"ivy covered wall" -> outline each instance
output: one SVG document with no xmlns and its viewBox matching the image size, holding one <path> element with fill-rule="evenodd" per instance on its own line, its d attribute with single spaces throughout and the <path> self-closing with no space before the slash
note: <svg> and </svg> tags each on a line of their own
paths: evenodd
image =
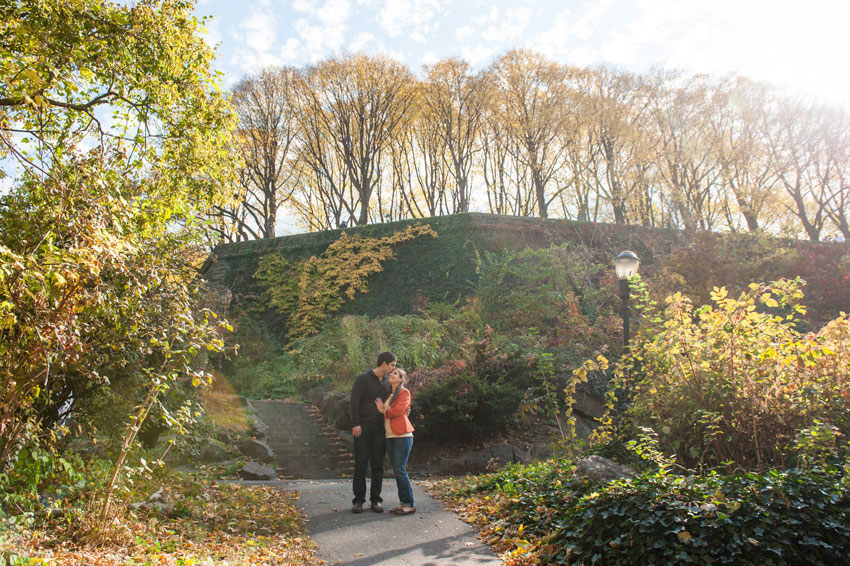
<svg viewBox="0 0 850 566">
<path fill-rule="evenodd" d="M 369 293 L 359 295 L 344 306 L 342 313 L 378 316 L 410 313 L 426 302 L 457 302 L 473 294 L 476 287 L 478 258 L 484 253 L 508 249 L 539 248 L 568 241 L 595 249 L 598 261 L 609 263 L 622 249 L 633 249 L 642 259 L 641 275 L 661 293 L 678 290 L 691 295 L 698 304 L 714 285 L 726 285 L 732 290 L 745 288 L 749 282 L 799 276 L 807 281 L 806 294 L 812 320 L 817 323 L 837 316 L 840 311 L 850 312 L 850 244 L 816 243 L 774 239 L 760 236 L 687 232 L 644 227 L 471 213 L 447 216 L 409 220 L 349 228 L 344 231 L 350 236 L 383 237 L 411 225 L 428 224 L 437 234 L 436 238 L 419 238 L 394 246 L 396 258 L 385 263 L 383 272 L 368 277 Z M 258 294 L 254 277 L 260 257 L 272 253 L 282 253 L 291 262 L 320 254 L 343 233 L 342 229 L 219 246 L 201 271 L 207 279 L 230 289 L 236 300 Z"/>
</svg>

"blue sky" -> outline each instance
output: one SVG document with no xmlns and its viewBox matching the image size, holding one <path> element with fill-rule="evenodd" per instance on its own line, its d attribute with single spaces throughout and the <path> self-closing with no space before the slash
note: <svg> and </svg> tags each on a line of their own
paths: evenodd
<svg viewBox="0 0 850 566">
<path fill-rule="evenodd" d="M 607 65 L 643 73 L 653 65 L 716 74 L 735 72 L 850 109 L 850 75 L 846 66 L 850 48 L 850 2 L 843 0 L 452 0 L 198 0 L 196 15 L 214 16 L 207 23 L 207 40 L 218 47 L 217 68 L 225 73 L 224 82 L 228 88 L 246 74 L 268 65 L 304 66 L 335 54 L 356 51 L 385 54 L 407 64 L 415 74 L 421 73 L 422 66 L 452 55 L 462 57 L 480 69 L 505 51 L 518 47 L 531 48 L 558 62 L 579 66 Z"/>
</svg>

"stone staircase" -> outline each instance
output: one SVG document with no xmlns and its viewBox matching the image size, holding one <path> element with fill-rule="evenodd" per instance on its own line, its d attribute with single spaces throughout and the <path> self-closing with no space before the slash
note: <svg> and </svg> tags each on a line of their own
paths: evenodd
<svg viewBox="0 0 850 566">
<path fill-rule="evenodd" d="M 351 477 L 353 473 L 353 458 L 349 448 L 344 445 L 337 431 L 326 423 L 317 409 L 310 404 L 288 401 L 264 400 L 252 401 L 258 416 L 269 428 L 267 435 L 269 447 L 274 451 L 276 474 L 283 479 L 330 479 Z"/>
</svg>

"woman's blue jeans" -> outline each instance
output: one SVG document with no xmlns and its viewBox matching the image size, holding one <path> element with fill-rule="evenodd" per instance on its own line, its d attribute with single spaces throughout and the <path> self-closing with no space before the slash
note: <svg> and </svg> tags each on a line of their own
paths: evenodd
<svg viewBox="0 0 850 566">
<path fill-rule="evenodd" d="M 387 453 L 391 462 L 398 489 L 398 495 L 401 504 L 414 505 L 414 501 L 412 487 L 407 470 L 407 464 L 413 442 L 413 437 L 403 437 L 399 438 L 387 438 Z"/>
</svg>

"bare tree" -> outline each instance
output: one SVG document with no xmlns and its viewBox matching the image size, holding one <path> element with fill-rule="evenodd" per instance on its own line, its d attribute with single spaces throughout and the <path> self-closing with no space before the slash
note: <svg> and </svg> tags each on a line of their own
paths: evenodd
<svg viewBox="0 0 850 566">
<path fill-rule="evenodd" d="M 817 153 L 814 163 L 815 171 L 815 179 L 818 185 L 818 189 L 815 194 L 823 200 L 825 214 L 846 241 L 850 240 L 850 225 L 848 225 L 848 214 L 850 214 L 850 117 L 845 111 L 824 107 L 821 111 L 822 118 L 819 122 Z"/>
<path fill-rule="evenodd" d="M 428 121 L 433 131 L 439 138 L 445 151 L 444 158 L 449 164 L 448 171 L 454 180 L 450 187 L 451 200 L 450 212 L 468 212 L 470 203 L 472 186 L 470 177 L 474 154 L 477 150 L 483 120 L 484 92 L 484 82 L 479 75 L 472 74 L 468 62 L 453 58 L 443 60 L 432 66 L 425 66 L 425 79 L 421 87 L 422 96 L 421 103 L 427 113 Z"/>
<path fill-rule="evenodd" d="M 493 92 L 489 98 L 494 113 L 499 116 L 505 125 L 506 132 L 515 142 L 509 146 L 520 150 L 517 156 L 527 168 L 533 188 L 539 215 L 542 219 L 548 217 L 548 206 L 557 195 L 557 191 L 552 192 L 549 183 L 555 174 L 564 164 L 564 145 L 558 141 L 558 136 L 564 126 L 564 109 L 572 102 L 566 85 L 567 73 L 566 69 L 540 55 L 527 50 L 514 50 L 497 59 L 487 71 Z"/>
<path fill-rule="evenodd" d="M 777 209 L 778 180 L 767 138 L 764 133 L 770 126 L 776 107 L 771 90 L 767 85 L 754 82 L 738 76 L 730 76 L 723 79 L 713 94 L 712 111 L 709 117 L 710 135 L 720 142 L 715 145 L 717 165 L 720 169 L 720 193 L 735 205 L 725 211 L 728 229 L 736 232 L 741 216 L 749 232 L 759 232 L 777 216 L 768 214 Z"/>
<path fill-rule="evenodd" d="M 825 117 L 816 106 L 796 100 L 785 99 L 780 102 L 774 127 L 769 128 L 771 159 L 775 172 L 788 200 L 785 208 L 797 218 L 810 241 L 818 241 L 823 228 L 827 219 L 826 204 L 828 200 L 824 186 L 820 184 L 816 162 L 819 156 L 821 140 L 819 136 L 823 131 L 822 121 Z"/>
<path fill-rule="evenodd" d="M 288 201 L 297 185 L 297 168 L 292 165 L 298 131 L 294 102 L 295 70 L 284 67 L 270 67 L 244 79 L 234 88 L 232 100 L 238 116 L 238 128 L 236 133 L 235 148 L 241 159 L 239 171 L 239 181 L 242 191 L 238 209 L 222 210 L 236 225 L 240 239 L 275 237 L 279 208 Z"/>
<path fill-rule="evenodd" d="M 302 89 L 305 105 L 304 110 L 313 122 L 313 138 L 327 140 L 332 151 L 340 157 L 345 179 L 350 185 L 357 200 L 346 205 L 353 209 L 352 222 L 362 225 L 370 221 L 370 202 L 382 178 L 382 159 L 405 114 L 411 106 L 414 95 L 414 80 L 409 70 L 401 64 L 384 57 L 371 57 L 363 55 L 352 55 L 343 58 L 326 60 L 307 70 L 305 77 L 306 88 Z"/>
<path fill-rule="evenodd" d="M 446 158 L 447 150 L 445 136 L 439 131 L 429 107 L 418 98 L 419 102 L 411 120 L 407 121 L 392 146 L 392 159 L 393 169 L 392 186 L 399 187 L 404 210 L 409 216 L 416 217 L 436 216 L 456 212 L 454 196 L 458 193 L 452 190 L 453 185 L 448 162 Z"/>
<path fill-rule="evenodd" d="M 528 167 L 517 158 L 521 151 L 516 141 L 508 132 L 500 114 L 487 110 L 481 136 L 482 150 L 480 156 L 480 165 L 486 188 L 488 207 L 489 212 L 495 214 L 522 216 L 532 216 L 536 205 L 535 194 L 529 178 Z"/>
<path fill-rule="evenodd" d="M 677 224 L 688 230 L 710 230 L 714 228 L 722 211 L 721 202 L 717 194 L 719 174 L 715 159 L 718 140 L 709 135 L 708 120 L 709 113 L 710 85 L 706 76 L 686 78 L 678 74 L 661 72 L 654 77 L 654 93 L 651 113 L 659 140 L 656 162 L 657 170 L 667 189 L 666 201 Z"/>
</svg>

